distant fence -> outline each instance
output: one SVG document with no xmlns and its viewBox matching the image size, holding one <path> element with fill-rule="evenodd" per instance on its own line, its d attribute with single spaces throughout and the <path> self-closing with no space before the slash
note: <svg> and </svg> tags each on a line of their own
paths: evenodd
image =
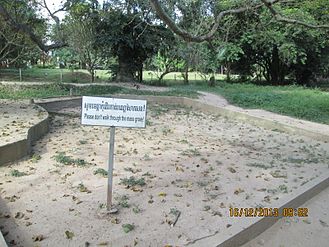
<svg viewBox="0 0 329 247">
<path fill-rule="evenodd" d="M 63 69 L 35 68 L 7 68 L 5 69 L 0 69 L 0 81 L 11 81 L 34 82 L 55 82 L 62 83 L 60 82 L 69 83 L 91 83 L 91 76 L 87 70 L 78 69 L 78 70 L 67 69 Z M 148 84 L 160 85 L 164 85 L 174 83 L 179 83 L 184 81 L 183 76 L 181 72 L 173 72 L 166 74 L 160 83 L 159 78 L 160 74 L 156 72 L 152 71 L 143 71 L 143 81 Z M 111 73 L 107 70 L 95 70 L 95 82 L 106 82 L 110 81 Z M 207 75 L 208 79 L 207 79 L 198 72 L 189 72 L 189 82 L 194 82 L 192 81 L 203 83 L 209 79 L 210 75 Z M 216 79 L 223 79 L 225 75 L 216 74 Z"/>
<path fill-rule="evenodd" d="M 55 82 L 62 83 L 60 82 L 71 83 L 87 83 L 91 82 L 91 75 L 85 70 L 58 69 L 51 69 L 29 68 L 12 68 L 8 69 L 0 69 L 0 81 L 13 81 L 36 82 Z M 96 81 L 105 81 L 109 79 L 109 75 L 107 71 L 98 70 L 96 73 Z"/>
</svg>

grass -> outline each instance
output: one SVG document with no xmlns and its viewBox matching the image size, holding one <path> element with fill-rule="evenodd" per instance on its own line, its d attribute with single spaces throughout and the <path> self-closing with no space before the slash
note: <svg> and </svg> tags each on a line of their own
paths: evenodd
<svg viewBox="0 0 329 247">
<path fill-rule="evenodd" d="M 196 91 L 189 91 L 182 88 L 172 88 L 165 92 L 147 91 L 126 88 L 118 86 L 106 85 L 93 85 L 82 87 L 76 87 L 68 85 L 52 83 L 53 84 L 39 85 L 31 85 L 15 86 L 9 85 L 5 86 L 0 84 L 0 99 L 22 99 L 41 98 L 45 98 L 65 96 L 70 96 L 70 88 L 73 88 L 73 96 L 95 96 L 119 94 L 148 95 L 159 96 L 168 96 L 189 97 L 196 98 L 198 94 Z"/>
<path fill-rule="evenodd" d="M 30 161 L 33 163 L 37 163 L 41 158 L 42 157 L 38 154 L 33 154 L 31 157 Z"/>
<path fill-rule="evenodd" d="M 145 180 L 144 178 L 139 178 L 139 179 L 133 176 L 132 176 L 128 178 L 119 179 L 121 180 L 120 184 L 122 184 L 128 187 L 129 187 L 138 186 L 136 185 L 142 186 L 146 185 Z"/>
<path fill-rule="evenodd" d="M 199 156 L 202 154 L 197 150 L 199 149 L 194 148 L 196 149 L 188 149 L 181 152 L 182 155 L 187 156 Z"/>
<path fill-rule="evenodd" d="M 185 86 L 180 72 L 169 73 L 164 79 L 169 90 L 165 92 L 146 91 L 133 89 L 129 89 L 118 86 L 100 86 L 94 85 L 81 88 L 59 83 L 59 76 L 62 70 L 63 76 L 63 82 L 73 82 L 84 83 L 89 82 L 89 73 L 85 70 L 77 70 L 73 71 L 66 69 L 40 69 L 36 68 L 22 70 L 23 80 L 27 82 L 25 86 L 6 86 L 0 85 L 0 99 L 18 99 L 41 98 L 64 96 L 68 96 L 70 91 L 70 87 L 72 87 L 75 95 L 79 96 L 84 95 L 104 95 L 123 94 L 148 95 L 188 97 L 195 98 L 198 96 L 197 91 L 205 91 L 221 95 L 227 99 L 230 103 L 244 108 L 253 109 L 262 109 L 281 114 L 321 123 L 329 124 L 329 94 L 319 89 L 311 89 L 298 86 L 261 86 L 253 84 L 243 83 L 225 83 L 223 75 L 216 75 L 216 79 L 220 80 L 215 87 L 208 87 L 206 82 L 202 80 L 199 74 L 194 72 L 190 72 L 189 76 L 191 83 Z M 19 81 L 18 70 L 0 69 L 0 80 L 6 80 Z M 98 77 L 97 82 L 107 82 L 109 77 L 108 72 L 104 70 L 95 72 Z M 155 74 L 149 71 L 144 71 L 145 84 L 150 84 L 151 81 L 156 79 Z M 50 83 L 46 85 L 36 86 L 28 85 L 28 81 L 38 81 Z"/>
<path fill-rule="evenodd" d="M 64 153 L 66 152 L 60 152 L 54 156 L 52 157 L 56 160 L 55 161 L 64 165 L 74 165 L 78 166 L 83 167 L 87 166 L 89 163 L 82 159 L 74 159 L 70 156 L 68 156 Z"/>
<path fill-rule="evenodd" d="M 66 69 L 58 69 L 36 68 L 29 68 L 21 70 L 22 81 L 27 82 L 49 82 L 49 83 L 53 82 L 60 83 L 58 82 L 71 83 L 89 83 L 91 80 L 91 75 L 85 70 L 80 69 L 76 70 Z M 4 81 L 20 81 L 19 69 L 0 69 L 0 79 Z M 106 81 L 110 78 L 110 74 L 105 70 L 96 70 L 96 77 L 95 82 L 102 82 Z"/>
<path fill-rule="evenodd" d="M 82 182 L 81 182 L 77 187 L 80 192 L 92 193 L 91 192 Z"/>
<path fill-rule="evenodd" d="M 134 224 L 123 224 L 122 226 L 123 230 L 125 233 L 129 233 L 131 231 L 135 228 Z"/>
<path fill-rule="evenodd" d="M 95 175 L 99 174 L 100 175 L 104 177 L 107 177 L 108 176 L 108 172 L 104 169 L 102 168 L 98 168 L 92 173 Z"/>
<path fill-rule="evenodd" d="M 124 196 L 120 196 L 115 199 L 118 201 L 118 205 L 124 208 L 129 208 L 130 206 L 129 201 L 129 197 L 126 195 L 122 195 Z"/>
<path fill-rule="evenodd" d="M 87 70 L 81 69 L 77 69 L 73 70 L 69 69 L 60 69 L 56 68 L 52 69 L 46 68 L 33 68 L 21 69 L 22 81 L 27 82 L 53 82 L 60 83 L 58 82 L 71 83 L 91 83 L 91 76 Z M 7 81 L 20 81 L 19 69 L 0 69 L 0 80 Z M 172 72 L 164 76 L 161 86 L 169 86 L 178 82 L 183 81 L 182 73 L 178 72 Z M 143 71 L 143 79 L 147 84 L 152 85 L 159 85 L 157 76 L 155 72 L 151 71 Z M 108 82 L 111 76 L 111 74 L 106 70 L 96 70 L 95 82 Z M 189 77 L 190 81 L 197 82 L 201 82 L 204 80 L 199 73 L 195 72 L 190 72 Z M 215 76 L 217 80 L 221 80 L 226 77 L 224 75 L 216 74 Z"/>
<path fill-rule="evenodd" d="M 298 86 L 259 86 L 251 84 L 232 84 L 222 83 L 221 86 L 218 86 L 211 90 L 212 91 L 225 97 L 232 104 L 251 109 L 262 109 L 281 114 L 322 123 L 329 124 L 329 93 L 316 89 L 310 89 Z"/>
<path fill-rule="evenodd" d="M 15 169 L 11 171 L 10 174 L 11 176 L 16 177 L 20 177 L 28 175 L 26 174 L 28 173 L 18 171 L 18 170 Z"/>
</svg>

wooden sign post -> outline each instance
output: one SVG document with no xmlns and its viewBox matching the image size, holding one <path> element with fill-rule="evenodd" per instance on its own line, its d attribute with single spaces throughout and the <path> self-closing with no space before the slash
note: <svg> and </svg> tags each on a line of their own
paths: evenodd
<svg viewBox="0 0 329 247">
<path fill-rule="evenodd" d="M 139 100 L 121 99 L 101 97 L 96 97 L 82 96 L 81 124 L 85 125 L 102 126 L 106 126 L 110 127 L 109 155 L 108 164 L 108 175 L 107 198 L 107 210 L 110 211 L 112 210 L 113 177 L 114 157 L 115 127 L 144 128 L 146 125 L 146 100 Z"/>
</svg>

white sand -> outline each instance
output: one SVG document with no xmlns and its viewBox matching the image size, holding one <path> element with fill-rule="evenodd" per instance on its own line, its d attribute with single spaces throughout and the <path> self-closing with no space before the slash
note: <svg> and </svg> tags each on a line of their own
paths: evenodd
<svg viewBox="0 0 329 247">
<path fill-rule="evenodd" d="M 239 224 L 239 218 L 229 218 L 229 207 L 271 207 L 272 203 L 283 197 L 288 197 L 291 192 L 328 170 L 329 158 L 328 154 L 329 144 L 301 137 L 264 129 L 240 122 L 183 108 L 174 110 L 165 106 L 153 106 L 148 114 L 149 124 L 145 130 L 117 128 L 116 132 L 115 153 L 114 201 L 120 210 L 117 215 L 104 217 L 102 207 L 106 201 L 106 187 L 107 179 L 93 173 L 98 168 L 107 168 L 109 130 L 103 127 L 80 126 L 80 119 L 63 116 L 57 116 L 53 119 L 50 133 L 34 145 L 34 152 L 41 155 L 41 160 L 35 163 L 26 159 L 6 167 L 0 167 L 0 225 L 7 241 L 22 246 L 84 246 L 88 242 L 92 246 L 106 243 L 110 246 L 158 246 L 173 245 L 182 246 L 201 238 L 215 234 L 227 235 L 232 225 Z M 61 165 L 53 159 L 57 152 L 64 152 L 75 159 L 80 158 L 92 164 L 84 167 Z M 145 179 L 146 185 L 129 188 L 119 182 L 123 179 L 131 176 Z M 14 168 L 29 175 L 19 177 L 13 177 L 9 175 Z M 172 209 L 180 210 L 181 214 L 175 226 L 169 226 L 175 219 Z M 135 225 L 135 229 L 128 233 L 124 233 L 122 225 L 127 223 Z M 80 191 L 78 187 L 82 183 L 91 193 Z M 40 235 L 45 238 L 40 242 L 33 242 L 33 238 Z M 65 231 L 74 233 L 73 239 L 67 239 Z M 80 109 L 68 109 L 68 112 L 78 112 Z M 129 199 L 125 202 L 121 198 L 126 195 Z"/>
</svg>

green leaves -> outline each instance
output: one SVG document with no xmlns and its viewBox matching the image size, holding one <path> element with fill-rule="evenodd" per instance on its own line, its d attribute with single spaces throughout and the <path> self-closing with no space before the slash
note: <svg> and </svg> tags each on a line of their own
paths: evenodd
<svg viewBox="0 0 329 247">
<path fill-rule="evenodd" d="M 217 59 L 218 59 L 223 62 L 227 61 L 228 62 L 233 62 L 239 60 L 240 55 L 243 55 L 244 53 L 244 52 L 241 47 L 236 44 L 232 43 L 227 43 L 218 49 L 217 54 Z"/>
<path fill-rule="evenodd" d="M 129 233 L 131 231 L 135 228 L 134 224 L 123 224 L 122 226 L 123 230 L 125 233 Z"/>
</svg>

